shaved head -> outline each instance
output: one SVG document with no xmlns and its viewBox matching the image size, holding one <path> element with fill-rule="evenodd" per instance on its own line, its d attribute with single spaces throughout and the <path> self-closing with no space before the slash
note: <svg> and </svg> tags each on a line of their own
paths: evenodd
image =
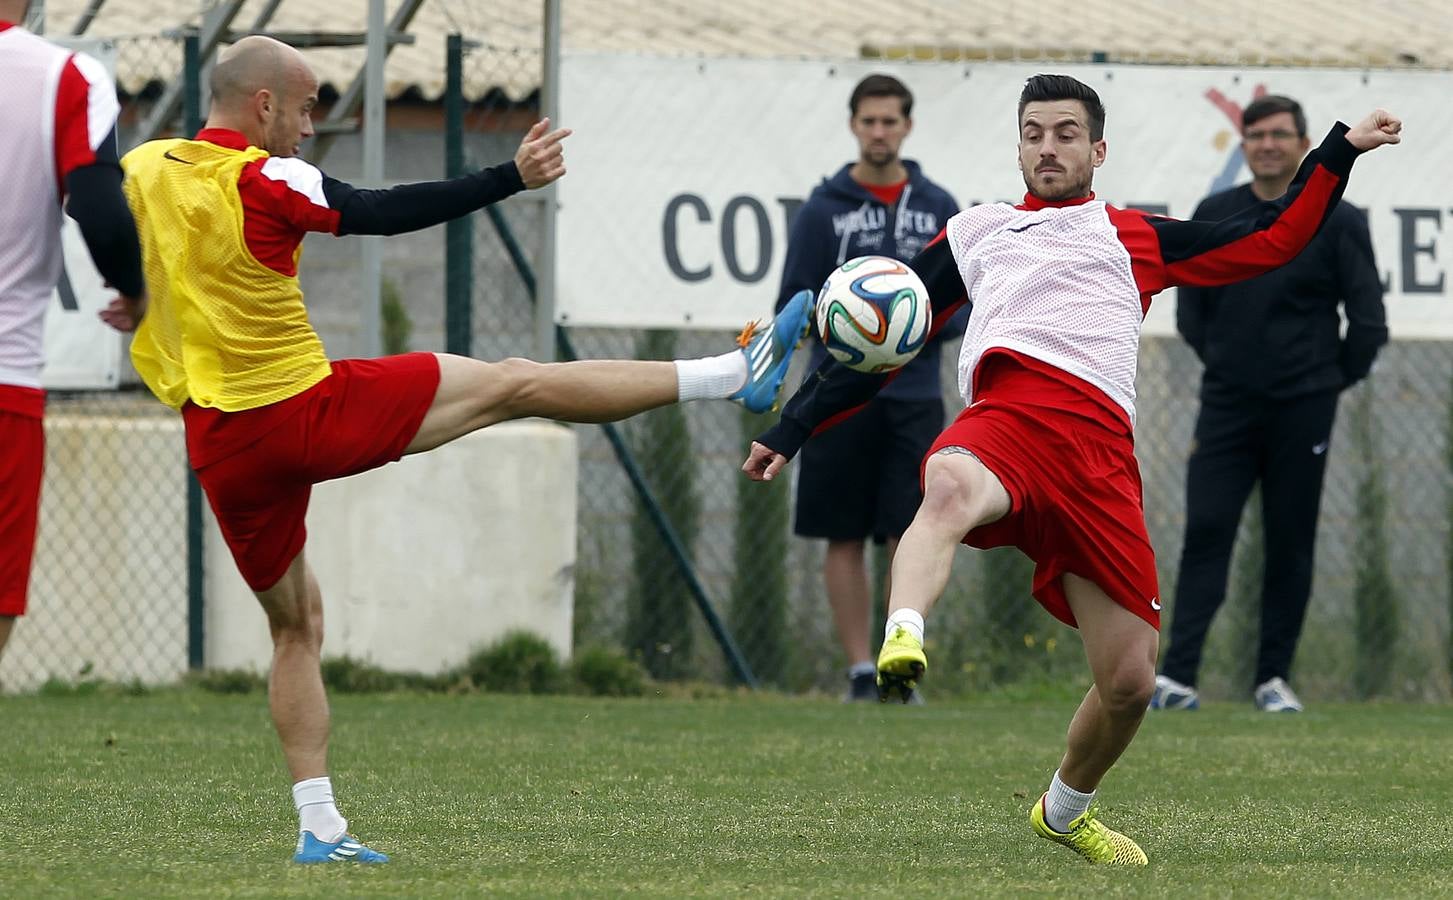
<svg viewBox="0 0 1453 900">
<path fill-rule="evenodd" d="M 254 145 L 276 156 L 290 156 L 298 153 L 301 141 L 313 133 L 310 117 L 318 98 L 318 81 L 300 51 L 284 43 L 262 35 L 250 35 L 239 40 L 222 54 L 212 71 L 210 81 L 212 104 L 208 125 L 239 131 Z"/>
<path fill-rule="evenodd" d="M 261 90 L 267 90 L 276 95 L 283 95 L 286 91 L 287 82 L 299 74 L 299 70 L 311 74 L 300 52 L 293 47 L 271 38 L 259 35 L 252 35 L 243 38 L 222 53 L 211 74 L 210 85 L 213 103 L 228 106 L 234 105 L 251 97 Z"/>
</svg>

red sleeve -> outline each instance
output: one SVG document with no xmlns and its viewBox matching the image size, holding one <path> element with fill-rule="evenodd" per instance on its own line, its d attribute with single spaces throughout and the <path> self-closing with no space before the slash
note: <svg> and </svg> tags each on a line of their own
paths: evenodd
<svg viewBox="0 0 1453 900">
<path fill-rule="evenodd" d="M 254 257 L 265 266 L 287 276 L 296 275 L 296 252 L 306 232 L 338 233 L 340 212 L 329 207 L 322 190 L 322 172 L 299 158 L 270 157 L 247 165 L 239 178 L 239 192 L 244 208 L 244 238 Z"/>
<path fill-rule="evenodd" d="M 62 70 L 56 94 L 54 151 L 58 189 L 63 196 L 66 176 L 75 169 L 97 163 L 97 149 L 113 130 L 119 108 L 112 83 L 100 63 L 89 57 L 72 55 Z"/>
</svg>

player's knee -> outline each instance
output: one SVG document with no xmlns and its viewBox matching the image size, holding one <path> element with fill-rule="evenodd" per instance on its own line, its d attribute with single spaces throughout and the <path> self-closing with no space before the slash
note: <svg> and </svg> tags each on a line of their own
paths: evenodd
<svg viewBox="0 0 1453 900">
<path fill-rule="evenodd" d="M 321 609 L 315 611 L 304 603 L 264 603 L 264 609 L 268 619 L 270 631 L 275 645 L 290 644 L 302 644 L 320 647 L 322 639 L 322 620 Z"/>
<path fill-rule="evenodd" d="M 983 500 L 983 487 L 970 462 L 972 458 L 961 455 L 935 455 L 929 459 L 925 471 L 924 495 L 919 511 L 920 516 L 949 527 L 966 531 L 976 524 L 982 512 Z"/>
<path fill-rule="evenodd" d="M 1149 704 L 1155 683 L 1154 668 L 1137 660 L 1126 659 L 1116 666 L 1104 684 L 1097 685 L 1101 703 L 1108 714 L 1118 718 L 1136 718 L 1143 715 Z"/>
<path fill-rule="evenodd" d="M 515 418 L 532 414 L 538 387 L 538 375 L 544 364 L 528 359 L 510 357 L 491 364 L 489 376 L 493 382 L 492 391 L 499 399 L 500 406 L 505 418 Z"/>
</svg>

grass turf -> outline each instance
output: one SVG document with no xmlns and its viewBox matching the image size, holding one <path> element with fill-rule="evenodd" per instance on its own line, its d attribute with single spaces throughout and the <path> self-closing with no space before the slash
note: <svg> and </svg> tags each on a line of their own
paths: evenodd
<svg viewBox="0 0 1453 900">
<path fill-rule="evenodd" d="M 183 690 L 142 696 L 1 697 L 0 890 L 5 896 L 248 897 L 428 897 L 490 895 L 791 896 L 1432 896 L 1453 894 L 1453 782 L 1447 777 L 1451 713 L 1445 706 L 1319 705 L 1301 716 L 1268 716 L 1244 707 L 1211 705 L 1195 713 L 1154 713 L 1102 790 L 1105 821 L 1138 839 L 1152 860 L 1146 871 L 1100 870 L 1031 835 L 1025 813 L 1056 765 L 1073 701 L 946 701 L 908 708 L 777 697 L 623 700 L 485 695 L 455 697 L 405 694 L 335 698 L 333 770 L 341 807 L 357 835 L 396 860 L 384 867 L 290 865 L 295 822 L 286 779 L 262 698 Z"/>
</svg>

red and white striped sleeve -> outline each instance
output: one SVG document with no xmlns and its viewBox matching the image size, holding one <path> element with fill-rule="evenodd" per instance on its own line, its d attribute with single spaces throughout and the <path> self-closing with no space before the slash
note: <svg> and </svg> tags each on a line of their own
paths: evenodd
<svg viewBox="0 0 1453 900">
<path fill-rule="evenodd" d="M 62 70 L 56 94 L 54 151 L 58 190 L 64 195 L 66 176 L 76 169 L 97 163 L 99 150 L 102 158 L 115 162 L 117 158 L 116 147 L 103 148 L 103 142 L 115 139 L 114 133 L 120 108 L 114 83 L 102 64 L 92 57 L 78 53 L 69 57 Z"/>
</svg>

